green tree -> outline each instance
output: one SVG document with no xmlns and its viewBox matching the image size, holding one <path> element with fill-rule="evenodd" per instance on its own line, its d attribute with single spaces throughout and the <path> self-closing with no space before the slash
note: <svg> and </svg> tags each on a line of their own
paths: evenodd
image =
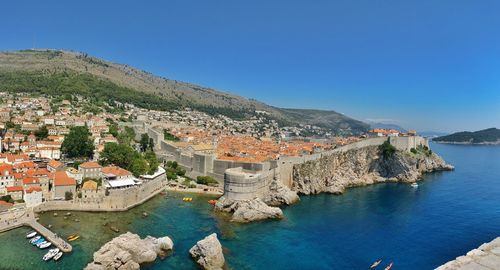
<svg viewBox="0 0 500 270">
<path fill-rule="evenodd" d="M 69 191 L 66 191 L 65 194 L 65 200 L 68 201 L 73 199 L 73 193 Z"/>
<path fill-rule="evenodd" d="M 142 152 L 146 151 L 147 147 L 148 149 L 149 143 L 149 137 L 147 133 L 143 133 L 145 134 L 141 134 L 141 138 L 139 144 L 140 144 L 140 148 Z"/>
<path fill-rule="evenodd" d="M 46 126 L 44 125 L 41 127 L 36 131 L 35 130 L 35 135 L 38 141 L 39 140 L 46 139 L 48 136 L 48 130 Z"/>
<path fill-rule="evenodd" d="M 149 165 L 148 175 L 149 174 L 154 174 L 157 170 L 160 163 L 155 153 L 151 150 L 147 150 L 144 154 L 144 158 L 145 158 Z"/>
<path fill-rule="evenodd" d="M 133 158 L 137 157 L 137 152 L 133 148 L 128 145 L 124 144 L 110 143 L 106 143 L 103 151 L 100 156 L 99 163 L 105 166 L 111 164 L 127 169 L 129 169 L 131 165 Z"/>
<path fill-rule="evenodd" d="M 151 150 L 154 149 L 154 142 L 153 138 L 149 138 L 149 141 L 148 146 Z"/>
<path fill-rule="evenodd" d="M 385 141 L 382 145 L 379 146 L 379 150 L 384 158 L 386 159 L 392 157 L 396 151 L 396 148 L 392 145 L 391 145 L 389 141 Z"/>
<path fill-rule="evenodd" d="M 147 160 L 142 157 L 139 156 L 139 157 L 134 158 L 131 165 L 130 170 L 134 176 L 138 177 L 138 176 L 146 174 L 149 170 L 149 166 Z"/>
<path fill-rule="evenodd" d="M 62 145 L 62 151 L 67 157 L 72 158 L 76 158 L 80 157 L 91 158 L 94 150 L 94 146 L 92 141 L 90 132 L 86 126 L 79 126 L 77 127 L 73 127 L 70 129 L 70 133 L 66 136 Z"/>
</svg>

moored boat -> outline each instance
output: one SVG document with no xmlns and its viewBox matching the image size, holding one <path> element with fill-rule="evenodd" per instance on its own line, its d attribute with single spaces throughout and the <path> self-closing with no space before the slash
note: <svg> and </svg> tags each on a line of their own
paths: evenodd
<svg viewBox="0 0 500 270">
<path fill-rule="evenodd" d="M 77 236 L 77 234 L 72 234 L 68 236 L 67 239 L 68 240 L 72 238 Z"/>
<path fill-rule="evenodd" d="M 37 245 L 43 242 L 45 242 L 45 239 L 43 238 L 39 238 L 39 239 L 33 242 L 32 244 L 36 246 Z"/>
<path fill-rule="evenodd" d="M 80 238 L 80 236 L 76 235 L 70 238 L 68 238 L 68 241 L 71 241 L 69 242 L 74 241 Z"/>
<path fill-rule="evenodd" d="M 392 262 L 384 269 L 386 270 L 390 270 L 392 268 L 393 264 L 393 262 Z"/>
<path fill-rule="evenodd" d="M 51 249 L 44 255 L 42 259 L 45 261 L 47 261 L 51 259 L 59 253 L 61 251 L 57 248 L 53 249 Z"/>
<path fill-rule="evenodd" d="M 49 247 L 53 244 L 52 243 L 47 241 L 44 243 L 40 244 L 39 248 L 42 249 L 44 249 Z"/>
<path fill-rule="evenodd" d="M 208 203 L 212 205 L 215 205 L 217 202 L 217 200 L 212 200 L 214 199 L 208 201 Z"/>
<path fill-rule="evenodd" d="M 33 238 L 29 241 L 31 244 L 32 244 L 37 241 L 41 238 L 41 236 L 37 236 Z"/>
<path fill-rule="evenodd" d="M 28 239 L 33 237 L 37 235 L 37 232 L 35 231 L 31 231 L 33 232 L 29 232 L 26 236 L 27 239 L 28 237 Z"/>
<path fill-rule="evenodd" d="M 57 261 L 62 257 L 63 253 L 63 252 L 60 251 L 60 252 L 55 255 L 53 259 L 56 261 Z"/>
<path fill-rule="evenodd" d="M 412 183 L 411 186 L 411 187 L 416 188 L 418 188 L 418 184 L 415 182 L 416 183 Z"/>
<path fill-rule="evenodd" d="M 382 261 L 383 260 L 379 260 L 375 262 L 370 266 L 370 268 L 374 268 L 378 266 Z"/>
</svg>

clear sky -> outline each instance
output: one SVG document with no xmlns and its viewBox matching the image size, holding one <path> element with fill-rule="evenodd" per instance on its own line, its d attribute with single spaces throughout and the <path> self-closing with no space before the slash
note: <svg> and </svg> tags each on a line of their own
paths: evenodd
<svg viewBox="0 0 500 270">
<path fill-rule="evenodd" d="M 57 48 L 80 51 L 115 62 L 128 64 L 168 78 L 195 83 L 257 99 L 276 106 L 302 108 L 332 109 L 361 120 L 374 119 L 392 122 L 407 128 L 442 131 L 476 130 L 500 125 L 500 0 L 424 0 L 406 1 L 402 0 L 286 1 L 185 0 L 171 1 L 65 1 L 16 1 L 3 2 L 0 8 L 0 50 L 15 50 L 29 48 Z"/>
</svg>

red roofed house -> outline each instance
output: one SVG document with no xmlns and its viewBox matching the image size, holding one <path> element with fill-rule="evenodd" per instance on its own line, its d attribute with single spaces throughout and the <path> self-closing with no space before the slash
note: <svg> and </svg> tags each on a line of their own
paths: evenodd
<svg viewBox="0 0 500 270">
<path fill-rule="evenodd" d="M 24 200 L 26 204 L 26 207 L 31 208 L 29 207 L 34 207 L 41 204 L 43 200 L 43 193 L 41 188 L 33 187 L 26 189 L 24 195 Z"/>
<path fill-rule="evenodd" d="M 14 186 L 15 181 L 15 177 L 13 175 L 13 169 L 12 165 L 8 164 L 0 164 L 0 194 L 6 194 L 6 187 L 10 187 Z"/>
<path fill-rule="evenodd" d="M 21 200 L 23 197 L 23 190 L 22 186 L 13 186 L 11 187 L 6 187 L 7 195 L 10 195 L 13 200 Z"/>
<path fill-rule="evenodd" d="M 53 159 L 54 160 L 50 160 L 47 164 L 47 170 L 50 172 L 62 171 L 64 168 L 64 164 L 58 161 Z"/>
<path fill-rule="evenodd" d="M 101 172 L 102 167 L 96 162 L 85 162 L 79 165 L 79 170 L 82 175 L 83 179 L 87 178 L 98 179 L 102 177 Z"/>
<path fill-rule="evenodd" d="M 75 179 L 70 177 L 63 171 L 59 172 L 54 172 L 51 178 L 52 180 L 52 191 L 53 199 L 65 199 L 65 196 L 66 192 L 71 192 L 74 197 L 76 194 L 76 181 Z"/>
</svg>

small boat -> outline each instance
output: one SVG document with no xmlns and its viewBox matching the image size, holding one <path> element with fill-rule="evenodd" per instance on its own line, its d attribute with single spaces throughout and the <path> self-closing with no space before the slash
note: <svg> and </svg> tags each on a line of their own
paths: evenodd
<svg viewBox="0 0 500 270">
<path fill-rule="evenodd" d="M 45 241 L 47 242 L 43 243 L 39 246 L 40 249 L 44 249 L 49 247 L 53 244 L 51 242 Z"/>
<path fill-rule="evenodd" d="M 191 202 L 193 199 L 190 197 L 185 197 L 184 196 L 183 201 L 187 202 Z"/>
<path fill-rule="evenodd" d="M 71 241 L 69 242 L 74 241 L 80 238 L 80 236 L 76 235 L 73 237 L 68 239 L 68 241 Z"/>
<path fill-rule="evenodd" d="M 53 257 L 54 261 L 58 261 L 62 256 L 63 254 L 64 253 L 60 251 L 59 253 L 58 253 Z"/>
<path fill-rule="evenodd" d="M 51 259 L 59 253 L 61 251 L 57 248 L 53 249 L 51 249 L 43 256 L 43 260 L 46 261 L 50 260 Z"/>
<path fill-rule="evenodd" d="M 416 188 L 418 188 L 419 185 L 415 182 L 416 183 L 412 183 L 411 186 L 411 187 Z"/>
<path fill-rule="evenodd" d="M 37 235 L 37 232 L 35 231 L 31 231 L 33 232 L 29 232 L 26 236 L 27 239 L 28 237 L 28 239 L 33 237 Z"/>
<path fill-rule="evenodd" d="M 392 262 L 384 269 L 386 270 L 390 270 L 392 268 L 393 264 L 393 262 Z"/>
<path fill-rule="evenodd" d="M 43 238 L 42 238 L 38 239 L 38 240 L 33 242 L 32 244 L 36 246 L 37 245 L 43 242 L 45 242 L 45 239 Z"/>
<path fill-rule="evenodd" d="M 378 266 L 382 261 L 383 260 L 379 260 L 379 261 L 374 262 L 371 266 L 370 268 L 374 268 Z"/>
<path fill-rule="evenodd" d="M 37 241 L 41 238 L 41 236 L 37 236 L 33 238 L 29 241 L 31 244 L 32 244 Z"/>
<path fill-rule="evenodd" d="M 208 203 L 212 205 L 215 205 L 217 202 L 217 200 L 212 200 L 214 199 L 208 201 Z"/>
<path fill-rule="evenodd" d="M 78 235 L 76 234 L 72 234 L 68 236 L 67 239 L 68 240 Z"/>
</svg>

